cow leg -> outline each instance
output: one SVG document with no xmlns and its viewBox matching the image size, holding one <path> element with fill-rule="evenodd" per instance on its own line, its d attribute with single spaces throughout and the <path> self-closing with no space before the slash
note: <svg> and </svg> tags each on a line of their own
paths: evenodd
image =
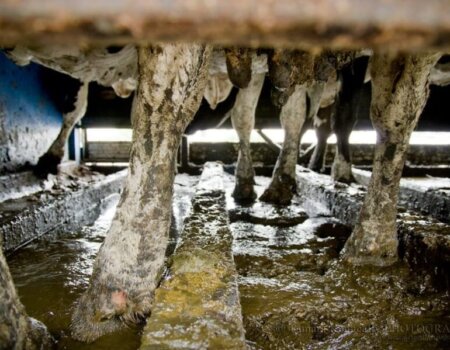
<svg viewBox="0 0 450 350">
<path fill-rule="evenodd" d="M 312 170 L 318 172 L 323 172 L 325 166 L 324 162 L 327 146 L 327 141 L 331 133 L 331 119 L 335 106 L 334 102 L 332 105 L 326 107 L 319 110 L 317 114 L 313 119 L 313 123 L 317 139 L 317 143 L 313 153 L 310 160 L 308 167 Z"/>
<path fill-rule="evenodd" d="M 129 172 L 117 210 L 109 231 L 96 259 L 89 287 L 79 300 L 72 317 L 72 335 L 75 339 L 90 342 L 107 333 L 120 329 L 125 324 L 140 322 L 145 315 L 149 314 L 154 291 L 164 271 L 165 252 L 168 244 L 171 214 L 173 185 L 177 152 L 181 137 L 187 125 L 192 119 L 200 104 L 206 84 L 210 49 L 198 44 L 168 44 L 149 48 L 139 48 L 139 86 L 135 97 L 132 114 L 133 134 Z"/>
<path fill-rule="evenodd" d="M 400 180 L 404 164 L 410 136 L 417 122 L 427 100 L 430 71 L 439 58 L 439 54 L 415 54 L 390 56 L 389 54 L 375 54 L 372 59 L 371 73 L 372 77 L 372 90 L 371 119 L 378 136 L 374 154 L 373 171 L 367 193 L 356 225 L 352 234 L 346 243 L 343 253 L 344 259 L 355 264 L 389 265 L 397 261 L 397 249 L 398 243 L 396 227 L 397 203 Z"/>
<path fill-rule="evenodd" d="M 331 175 L 334 180 L 345 183 L 350 183 L 355 181 L 352 172 L 351 150 L 349 142 L 349 138 L 357 119 L 351 108 L 347 108 L 339 109 L 338 107 L 339 112 L 334 114 L 333 130 L 337 139 L 335 156 L 332 167 Z"/>
<path fill-rule="evenodd" d="M 8 267 L 3 252 L 1 245 L 0 248 L 0 349 L 52 349 L 52 340 L 45 326 L 40 322 L 27 316 L 24 308 L 19 299 Z"/>
<path fill-rule="evenodd" d="M 289 204 L 296 189 L 295 169 L 297 162 L 299 150 L 300 137 L 301 129 L 306 117 L 306 90 L 305 85 L 296 85 L 293 93 L 282 108 L 280 115 L 281 124 L 285 132 L 285 137 L 282 150 L 277 160 L 270 185 L 260 198 L 260 200 L 277 204 Z"/>
<path fill-rule="evenodd" d="M 60 164 L 64 154 L 65 145 L 74 126 L 81 120 L 85 113 L 87 108 L 88 90 L 89 82 L 83 82 L 79 89 L 73 110 L 63 115 L 63 124 L 59 134 L 46 153 L 40 157 L 38 162 L 34 169 L 34 174 L 42 178 L 46 178 L 49 173 L 56 174 L 58 165 Z"/>
<path fill-rule="evenodd" d="M 253 188 L 255 176 L 251 157 L 250 140 L 251 132 L 254 126 L 255 111 L 264 81 L 265 74 L 254 74 L 252 77 L 248 87 L 244 89 L 240 89 L 237 95 L 234 107 L 231 111 L 231 120 L 234 128 L 238 134 L 240 146 L 235 175 L 236 182 L 233 194 L 234 199 L 240 201 L 253 200 L 257 197 Z"/>
<path fill-rule="evenodd" d="M 343 68 L 340 73 L 343 88 L 339 91 L 336 111 L 333 115 L 332 123 L 332 127 L 337 139 L 337 148 L 331 174 L 334 180 L 345 183 L 349 183 L 354 182 L 354 178 L 352 174 L 351 150 L 349 142 L 350 135 L 358 118 L 360 104 L 365 75 L 368 63 L 368 57 L 362 57 L 356 59 L 350 64 Z"/>
</svg>

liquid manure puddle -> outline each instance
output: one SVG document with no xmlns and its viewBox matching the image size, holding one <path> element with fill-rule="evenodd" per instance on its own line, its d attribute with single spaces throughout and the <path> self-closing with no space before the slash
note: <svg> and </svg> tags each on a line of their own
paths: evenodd
<svg viewBox="0 0 450 350">
<path fill-rule="evenodd" d="M 76 301 L 88 286 L 93 264 L 97 253 L 107 233 L 114 215 L 119 196 L 113 201 L 107 201 L 112 203 L 105 209 L 93 225 L 84 227 L 78 232 L 44 236 L 16 252 L 7 258 L 11 273 L 20 298 L 30 316 L 44 322 L 57 342 L 57 349 L 83 350 L 96 349 L 109 349 L 134 350 L 139 348 L 141 337 L 141 328 L 127 328 L 121 331 L 102 337 L 91 344 L 76 341 L 71 338 L 69 329 L 72 311 Z M 172 252 L 184 218 L 189 214 L 192 197 L 199 177 L 178 174 L 175 180 L 173 206 L 174 220 L 172 220 L 172 228 L 168 253 Z"/>
<path fill-rule="evenodd" d="M 339 254 L 351 230 L 332 217 L 327 216 L 325 211 L 313 203 L 302 203 L 301 198 L 295 197 L 292 205 L 286 208 L 276 207 L 258 201 L 250 206 L 237 206 L 231 196 L 235 180 L 232 176 L 226 174 L 224 180 L 227 190 L 227 200 L 234 240 L 233 253 L 239 276 L 239 287 L 247 344 L 251 349 L 450 349 L 450 298 L 448 292 L 439 292 L 432 287 L 426 277 L 419 278 L 411 273 L 408 266 L 401 262 L 388 268 L 353 268 L 338 261 Z M 69 324 L 74 303 L 87 287 L 95 256 L 109 228 L 115 209 L 115 205 L 105 209 L 94 225 L 84 228 L 79 232 L 45 236 L 20 250 L 7 259 L 21 300 L 29 315 L 43 321 L 57 340 L 57 349 L 137 349 L 140 345 L 141 328 L 131 328 L 101 338 L 92 344 L 76 342 L 70 338 Z M 174 194 L 174 216 L 169 254 L 173 250 L 184 219 L 189 213 L 191 200 L 198 178 L 181 174 L 177 176 Z M 260 195 L 269 182 L 269 178 L 257 177 L 256 191 Z"/>
<path fill-rule="evenodd" d="M 388 268 L 365 267 L 355 268 L 338 261 L 339 254 L 352 230 L 310 203 L 303 203 L 297 196 L 289 208 L 274 207 L 260 202 L 248 207 L 236 205 L 231 195 L 234 183 L 230 175 L 227 181 L 227 201 L 230 212 L 231 228 L 234 237 L 233 252 L 239 275 L 239 288 L 247 342 L 250 349 L 450 349 L 450 300 L 448 292 L 437 292 L 425 278 L 418 279 L 402 261 Z M 256 192 L 260 195 L 270 179 L 256 177 Z M 283 217 L 278 225 L 277 216 Z M 304 218 L 299 220 L 303 212 Z"/>
</svg>

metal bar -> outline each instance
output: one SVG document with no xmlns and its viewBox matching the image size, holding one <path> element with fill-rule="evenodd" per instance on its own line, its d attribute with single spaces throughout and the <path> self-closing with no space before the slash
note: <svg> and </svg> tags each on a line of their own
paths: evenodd
<svg viewBox="0 0 450 350">
<path fill-rule="evenodd" d="M 298 159 L 297 163 L 300 164 L 302 164 L 308 162 L 312 155 L 317 145 L 317 143 L 313 143 L 303 152 L 300 153 Z"/>
<path fill-rule="evenodd" d="M 11 46 L 20 43 L 36 44 L 63 43 L 94 44 L 118 44 L 127 42 L 192 41 L 258 46 L 307 46 L 324 45 L 335 48 L 354 46 L 368 46 L 376 48 L 394 47 L 401 49 L 448 48 L 450 41 L 450 0 L 339 0 L 229 0 L 225 1 L 213 0 L 137 0 L 133 1 L 121 0 L 114 1 L 106 0 L 41 0 L 0 0 L 0 46 Z"/>
<path fill-rule="evenodd" d="M 181 145 L 180 149 L 181 153 L 181 171 L 183 172 L 187 172 L 189 168 L 189 144 L 188 137 L 187 135 L 183 135 L 181 141 Z"/>
<path fill-rule="evenodd" d="M 280 152 L 282 148 L 282 147 L 277 144 L 270 139 L 261 129 L 256 129 L 257 132 L 270 147 L 276 152 Z"/>
</svg>

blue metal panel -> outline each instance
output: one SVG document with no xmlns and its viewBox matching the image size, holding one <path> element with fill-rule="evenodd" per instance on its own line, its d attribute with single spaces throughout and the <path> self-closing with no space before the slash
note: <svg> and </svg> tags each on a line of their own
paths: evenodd
<svg viewBox="0 0 450 350">
<path fill-rule="evenodd" d="M 28 163 L 32 164 L 36 163 L 38 159 L 47 149 L 58 133 L 62 122 L 62 114 L 58 106 L 58 102 L 50 92 L 51 88 L 64 89 L 64 87 L 52 86 L 51 82 L 55 81 L 54 76 L 60 73 L 54 73 L 43 67 L 33 64 L 22 67 L 16 65 L 6 57 L 4 53 L 0 51 L 0 173 L 19 169 Z"/>
</svg>

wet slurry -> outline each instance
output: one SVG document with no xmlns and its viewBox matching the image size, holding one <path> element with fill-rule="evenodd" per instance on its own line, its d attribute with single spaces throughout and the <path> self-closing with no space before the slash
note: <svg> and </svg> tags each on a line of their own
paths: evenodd
<svg viewBox="0 0 450 350">
<path fill-rule="evenodd" d="M 448 292 L 437 292 L 424 274 L 418 279 L 403 262 L 387 268 L 354 268 L 339 262 L 338 257 L 351 230 L 332 217 L 319 203 L 303 201 L 296 196 L 292 205 L 284 208 L 257 202 L 250 206 L 237 206 L 231 196 L 234 180 L 232 176 L 226 175 L 224 181 L 227 192 L 227 202 L 234 240 L 233 253 L 239 276 L 239 287 L 247 344 L 251 349 L 450 349 L 450 298 Z M 140 345 L 141 329 L 127 329 L 121 332 L 103 337 L 92 344 L 79 343 L 70 338 L 69 326 L 73 305 L 87 286 L 96 254 L 108 230 L 115 209 L 114 205 L 106 209 L 94 225 L 72 234 L 44 237 L 15 253 L 8 261 L 19 295 L 29 315 L 44 322 L 58 342 L 57 349 L 137 349 Z M 177 174 L 174 199 L 174 214 L 171 251 L 175 245 L 176 235 L 190 209 L 190 203 L 198 178 Z M 256 190 L 259 195 L 268 183 L 268 178 L 256 177 Z"/>
<path fill-rule="evenodd" d="M 419 279 L 401 262 L 388 268 L 354 268 L 338 261 L 339 253 L 352 230 L 327 215 L 326 211 L 314 202 L 304 203 L 297 196 L 290 208 L 267 208 L 262 202 L 246 208 L 238 207 L 231 198 L 232 178 L 228 180 L 228 207 L 233 212 L 244 212 L 230 225 L 234 238 L 233 252 L 239 275 L 239 286 L 244 323 L 248 345 L 253 349 L 450 349 L 450 300 L 448 292 L 436 292 L 426 278 Z M 256 189 L 259 195 L 269 181 L 264 178 L 256 178 Z M 300 214 L 299 207 L 309 214 L 302 223 L 294 224 Z M 292 226 L 285 225 L 288 215 L 297 216 Z M 261 212 L 270 212 L 268 221 L 254 219 L 261 216 Z M 276 225 L 276 214 L 282 215 L 281 225 Z"/>
<path fill-rule="evenodd" d="M 136 349 L 139 345 L 139 330 L 128 329 L 111 337 L 105 337 L 93 344 L 86 344 L 74 341 L 70 337 L 69 325 L 74 304 L 83 291 L 87 288 L 94 261 L 97 253 L 111 223 L 117 203 L 117 199 L 114 204 L 107 208 L 97 220 L 93 226 L 85 227 L 79 232 L 55 236 L 46 236 L 20 250 L 7 261 L 21 300 L 30 316 L 34 317 L 45 323 L 51 333 L 57 341 L 57 349 L 110 349 L 119 342 L 123 344 L 123 349 Z"/>
<path fill-rule="evenodd" d="M 87 344 L 76 341 L 71 338 L 69 329 L 72 310 L 77 299 L 88 286 L 94 260 L 111 224 L 119 196 L 117 195 L 92 226 L 85 227 L 79 232 L 45 236 L 20 250 L 8 258 L 8 264 L 21 300 L 30 316 L 44 322 L 56 340 L 58 349 L 115 349 L 128 350 L 140 348 L 141 328 L 129 328 L 113 334 L 104 336 L 92 344 Z M 171 240 L 175 240 L 175 237 L 184 218 L 189 213 L 190 203 L 198 178 L 182 175 L 176 176 L 173 206 L 175 219 L 173 223 L 173 227 Z"/>
</svg>

